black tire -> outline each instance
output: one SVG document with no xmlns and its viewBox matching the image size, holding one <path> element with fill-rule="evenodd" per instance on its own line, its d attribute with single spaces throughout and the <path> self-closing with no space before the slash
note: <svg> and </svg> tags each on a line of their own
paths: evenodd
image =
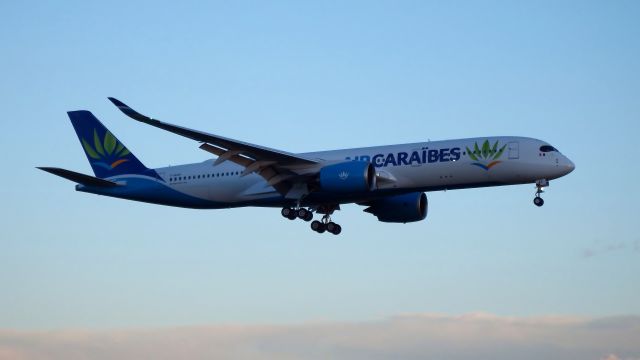
<svg viewBox="0 0 640 360">
<path fill-rule="evenodd" d="M 533 201 L 536 206 L 540 207 L 544 205 L 544 200 L 540 197 L 535 197 Z"/>
<path fill-rule="evenodd" d="M 292 210 L 287 217 L 290 220 L 295 220 L 297 218 L 296 211 L 294 210 Z"/>
<path fill-rule="evenodd" d="M 297 212 L 297 217 L 304 220 L 308 215 L 309 211 L 303 208 L 300 208 Z"/>
<path fill-rule="evenodd" d="M 291 213 L 294 211 L 291 208 L 285 207 L 281 209 L 281 215 L 286 218 L 289 218 Z"/>
<path fill-rule="evenodd" d="M 316 220 L 311 223 L 311 229 L 319 233 L 321 233 L 325 232 L 326 228 L 325 224 L 317 220 Z"/>
<path fill-rule="evenodd" d="M 307 211 L 307 215 L 306 216 L 303 220 L 307 222 L 311 221 L 313 218 L 313 213 L 311 211 Z"/>
<path fill-rule="evenodd" d="M 326 225 L 327 229 L 327 231 L 335 235 L 337 235 L 341 233 L 341 229 L 342 230 L 340 225 L 332 222 L 331 222 Z"/>
</svg>

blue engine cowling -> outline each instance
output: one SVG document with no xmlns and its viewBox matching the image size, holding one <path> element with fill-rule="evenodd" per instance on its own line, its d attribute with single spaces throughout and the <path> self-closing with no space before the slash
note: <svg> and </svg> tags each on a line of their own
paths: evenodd
<svg viewBox="0 0 640 360">
<path fill-rule="evenodd" d="M 380 222 L 401 223 L 420 221 L 426 218 L 428 207 L 427 197 L 425 193 L 412 193 L 408 194 L 391 196 L 377 200 L 368 204 L 370 206 L 364 210 L 376 216 Z"/>
<path fill-rule="evenodd" d="M 320 186 L 323 191 L 341 193 L 365 192 L 374 190 L 376 186 L 376 176 L 375 169 L 371 163 L 360 161 L 349 161 L 341 163 L 325 166 L 320 170 L 319 177 Z"/>
</svg>

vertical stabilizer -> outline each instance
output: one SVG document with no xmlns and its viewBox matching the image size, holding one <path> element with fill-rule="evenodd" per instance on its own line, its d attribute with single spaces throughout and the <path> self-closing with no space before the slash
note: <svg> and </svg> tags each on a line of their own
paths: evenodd
<svg viewBox="0 0 640 360">
<path fill-rule="evenodd" d="M 148 174 L 149 170 L 90 112 L 82 110 L 68 112 L 68 115 L 80 141 L 89 162 L 95 174 L 99 178 L 107 178 L 113 176 L 124 174 Z"/>
</svg>

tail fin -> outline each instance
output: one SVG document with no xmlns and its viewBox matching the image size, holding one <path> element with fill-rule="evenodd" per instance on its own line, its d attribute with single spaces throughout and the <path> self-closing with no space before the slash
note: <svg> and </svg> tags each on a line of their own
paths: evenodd
<svg viewBox="0 0 640 360">
<path fill-rule="evenodd" d="M 126 174 L 141 174 L 150 171 L 89 111 L 82 110 L 68 112 L 69 117 L 95 174 L 99 178 L 106 178 L 117 175 Z"/>
</svg>

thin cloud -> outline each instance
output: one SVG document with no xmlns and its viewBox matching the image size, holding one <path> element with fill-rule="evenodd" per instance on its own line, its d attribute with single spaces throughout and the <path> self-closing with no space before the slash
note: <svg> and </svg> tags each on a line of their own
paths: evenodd
<svg viewBox="0 0 640 360">
<path fill-rule="evenodd" d="M 640 238 L 632 242 L 622 241 L 617 241 L 602 243 L 597 243 L 592 246 L 588 248 L 583 249 L 582 253 L 582 257 L 587 258 L 593 257 L 597 255 L 614 252 L 621 251 L 630 250 L 634 252 L 640 252 Z"/>
<path fill-rule="evenodd" d="M 631 358 L 633 357 L 621 358 L 619 357 L 615 354 L 610 354 L 606 356 L 601 358 L 601 360 L 640 360 L 640 358 Z"/>
<path fill-rule="evenodd" d="M 407 314 L 375 322 L 333 322 L 290 325 L 263 325 L 247 326 L 225 325 L 133 330 L 88 331 L 72 330 L 33 332 L 0 330 L 0 359 L 137 359 L 142 358 L 165 359 L 185 358 L 194 359 L 328 359 L 449 359 L 453 360 L 487 358 L 495 359 L 592 359 L 623 360 L 640 358 L 640 317 L 629 316 L 592 319 L 564 316 L 522 318 L 506 317 L 483 313 L 476 313 L 459 316 L 451 316 L 434 314 Z"/>
</svg>

